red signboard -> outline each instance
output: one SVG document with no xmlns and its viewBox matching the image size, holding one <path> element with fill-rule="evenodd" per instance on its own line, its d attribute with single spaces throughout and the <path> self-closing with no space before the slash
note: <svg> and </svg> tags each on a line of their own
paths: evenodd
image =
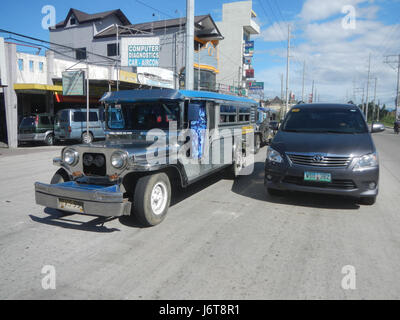
<svg viewBox="0 0 400 320">
<path fill-rule="evenodd" d="M 254 69 L 247 69 L 246 72 L 246 78 L 254 78 Z"/>
</svg>

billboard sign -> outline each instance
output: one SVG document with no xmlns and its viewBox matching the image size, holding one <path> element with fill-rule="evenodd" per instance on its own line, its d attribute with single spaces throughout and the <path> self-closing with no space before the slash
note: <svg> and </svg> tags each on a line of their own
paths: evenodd
<svg viewBox="0 0 400 320">
<path fill-rule="evenodd" d="M 160 39 L 157 37 L 123 37 L 121 40 L 121 65 L 128 67 L 159 67 L 160 43 Z"/>
<path fill-rule="evenodd" d="M 246 65 L 251 65 L 251 57 L 243 57 L 243 63 Z"/>
<path fill-rule="evenodd" d="M 250 91 L 263 90 L 264 90 L 264 82 L 261 82 L 252 81 L 248 82 L 248 88 Z"/>
<path fill-rule="evenodd" d="M 245 53 L 244 51 L 245 56 L 251 56 L 249 57 L 253 56 L 254 52 L 254 41 L 246 41 L 245 44 Z"/>
<path fill-rule="evenodd" d="M 80 96 L 85 95 L 85 75 L 84 71 L 80 70 L 81 71 L 70 71 L 62 72 L 62 81 L 63 95 L 68 96 Z"/>
<path fill-rule="evenodd" d="M 254 78 L 254 69 L 247 69 L 246 72 L 246 78 Z"/>
</svg>

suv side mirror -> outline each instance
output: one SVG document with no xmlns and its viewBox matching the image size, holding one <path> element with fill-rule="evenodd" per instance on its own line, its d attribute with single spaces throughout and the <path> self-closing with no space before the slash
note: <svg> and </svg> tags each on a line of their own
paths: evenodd
<svg viewBox="0 0 400 320">
<path fill-rule="evenodd" d="M 371 133 L 383 132 L 385 130 L 385 126 L 381 123 L 373 123 L 371 129 Z"/>
</svg>

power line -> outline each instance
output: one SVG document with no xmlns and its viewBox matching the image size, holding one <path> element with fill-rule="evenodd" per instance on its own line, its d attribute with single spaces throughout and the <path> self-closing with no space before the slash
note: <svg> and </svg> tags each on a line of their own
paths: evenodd
<svg viewBox="0 0 400 320">
<path fill-rule="evenodd" d="M 151 6 L 139 0 L 134 0 L 138 3 L 159 13 L 163 14 L 165 16 L 170 18 L 174 18 L 174 17 Z"/>
</svg>

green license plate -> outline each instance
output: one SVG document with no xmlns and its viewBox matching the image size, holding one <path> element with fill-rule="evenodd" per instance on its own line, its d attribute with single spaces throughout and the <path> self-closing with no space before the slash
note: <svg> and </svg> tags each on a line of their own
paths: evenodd
<svg viewBox="0 0 400 320">
<path fill-rule="evenodd" d="M 304 172 L 304 179 L 305 181 L 322 182 L 331 182 L 331 174 L 329 173 L 311 172 Z"/>
</svg>

